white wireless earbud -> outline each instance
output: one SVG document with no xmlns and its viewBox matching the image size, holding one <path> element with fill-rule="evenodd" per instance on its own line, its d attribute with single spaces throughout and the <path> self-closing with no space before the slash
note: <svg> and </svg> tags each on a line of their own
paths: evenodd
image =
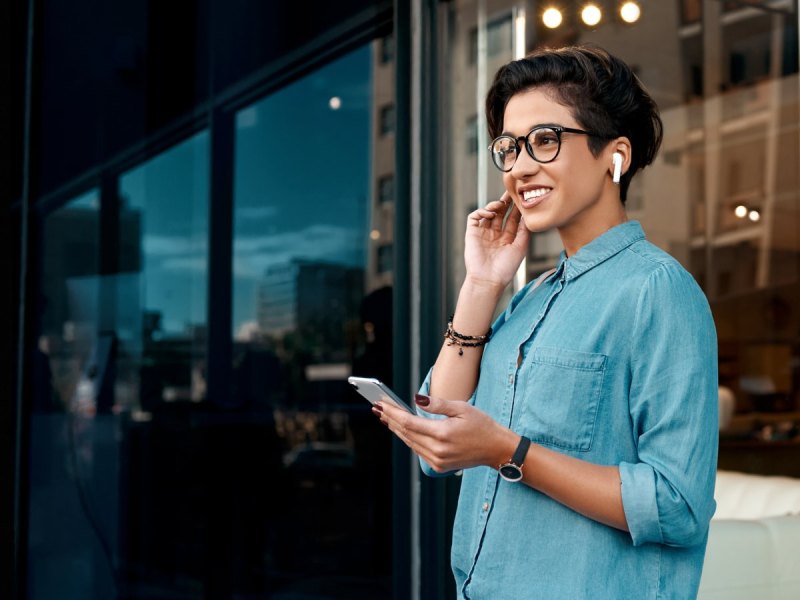
<svg viewBox="0 0 800 600">
<path fill-rule="evenodd" d="M 618 184 L 620 183 L 622 163 L 623 159 L 622 155 L 618 152 L 614 152 L 612 156 L 612 160 L 614 164 L 614 169 L 612 179 L 613 183 Z"/>
</svg>

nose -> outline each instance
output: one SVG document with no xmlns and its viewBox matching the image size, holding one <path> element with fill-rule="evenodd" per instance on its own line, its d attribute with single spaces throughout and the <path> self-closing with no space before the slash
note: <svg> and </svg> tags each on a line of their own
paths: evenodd
<svg viewBox="0 0 800 600">
<path fill-rule="evenodd" d="M 541 164 L 532 158 L 524 143 L 520 143 L 520 151 L 518 154 L 517 159 L 509 174 L 516 178 L 520 179 L 537 173 L 541 165 Z"/>
</svg>

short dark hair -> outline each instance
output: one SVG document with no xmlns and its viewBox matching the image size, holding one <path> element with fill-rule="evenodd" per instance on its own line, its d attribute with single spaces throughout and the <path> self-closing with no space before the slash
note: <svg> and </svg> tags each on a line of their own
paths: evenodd
<svg viewBox="0 0 800 600">
<path fill-rule="evenodd" d="M 589 137 L 589 148 L 596 157 L 613 137 L 625 136 L 630 140 L 632 148 L 630 167 L 620 180 L 620 196 L 624 205 L 631 179 L 636 172 L 653 162 L 662 141 L 663 127 L 657 106 L 640 81 L 625 62 L 596 46 L 582 45 L 555 49 L 542 48 L 524 58 L 510 62 L 499 69 L 486 98 L 486 116 L 490 135 L 493 139 L 502 133 L 504 112 L 507 104 L 515 94 L 540 87 L 557 102 L 569 108 L 581 127 L 599 135 Z"/>
</svg>

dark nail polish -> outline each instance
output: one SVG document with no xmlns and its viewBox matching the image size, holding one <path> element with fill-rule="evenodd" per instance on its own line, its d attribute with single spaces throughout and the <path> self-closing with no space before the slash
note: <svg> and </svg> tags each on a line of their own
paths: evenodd
<svg viewBox="0 0 800 600">
<path fill-rule="evenodd" d="M 422 407 L 427 407 L 430 403 L 430 398 L 424 395 L 420 394 L 416 394 L 415 397 L 416 404 Z"/>
</svg>

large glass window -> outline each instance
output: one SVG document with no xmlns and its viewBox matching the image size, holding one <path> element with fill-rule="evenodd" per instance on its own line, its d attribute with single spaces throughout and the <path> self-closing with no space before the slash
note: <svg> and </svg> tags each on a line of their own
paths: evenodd
<svg viewBox="0 0 800 600">
<path fill-rule="evenodd" d="M 190 591 L 203 582 L 202 558 L 206 549 L 196 536 L 204 520 L 196 476 L 201 463 L 192 456 L 192 437 L 198 435 L 185 410 L 205 398 L 208 207 L 208 134 L 200 133 L 123 174 L 103 198 L 94 190 L 44 217 L 41 240 L 41 316 L 37 347 L 30 363 L 34 366 L 30 473 L 29 598 L 111 598 L 128 591 L 135 597 L 154 597 Z"/>
<path fill-rule="evenodd" d="M 350 389 L 345 379 L 351 374 L 377 377 L 391 384 L 391 333 L 392 311 L 391 272 L 384 260 L 373 266 L 369 258 L 372 246 L 391 238 L 393 206 L 391 157 L 374 160 L 375 149 L 391 143 L 392 124 L 387 104 L 374 102 L 373 88 L 391 81 L 392 65 L 385 62 L 384 46 L 379 41 L 351 53 L 236 114 L 233 286 L 234 394 L 258 417 L 254 429 L 243 433 L 264 447 L 258 476 L 263 482 L 264 506 L 253 505 L 244 518 L 251 528 L 270 533 L 259 539 L 268 585 L 283 597 L 385 598 L 391 594 L 391 437 L 372 417 L 368 404 Z"/>
</svg>

